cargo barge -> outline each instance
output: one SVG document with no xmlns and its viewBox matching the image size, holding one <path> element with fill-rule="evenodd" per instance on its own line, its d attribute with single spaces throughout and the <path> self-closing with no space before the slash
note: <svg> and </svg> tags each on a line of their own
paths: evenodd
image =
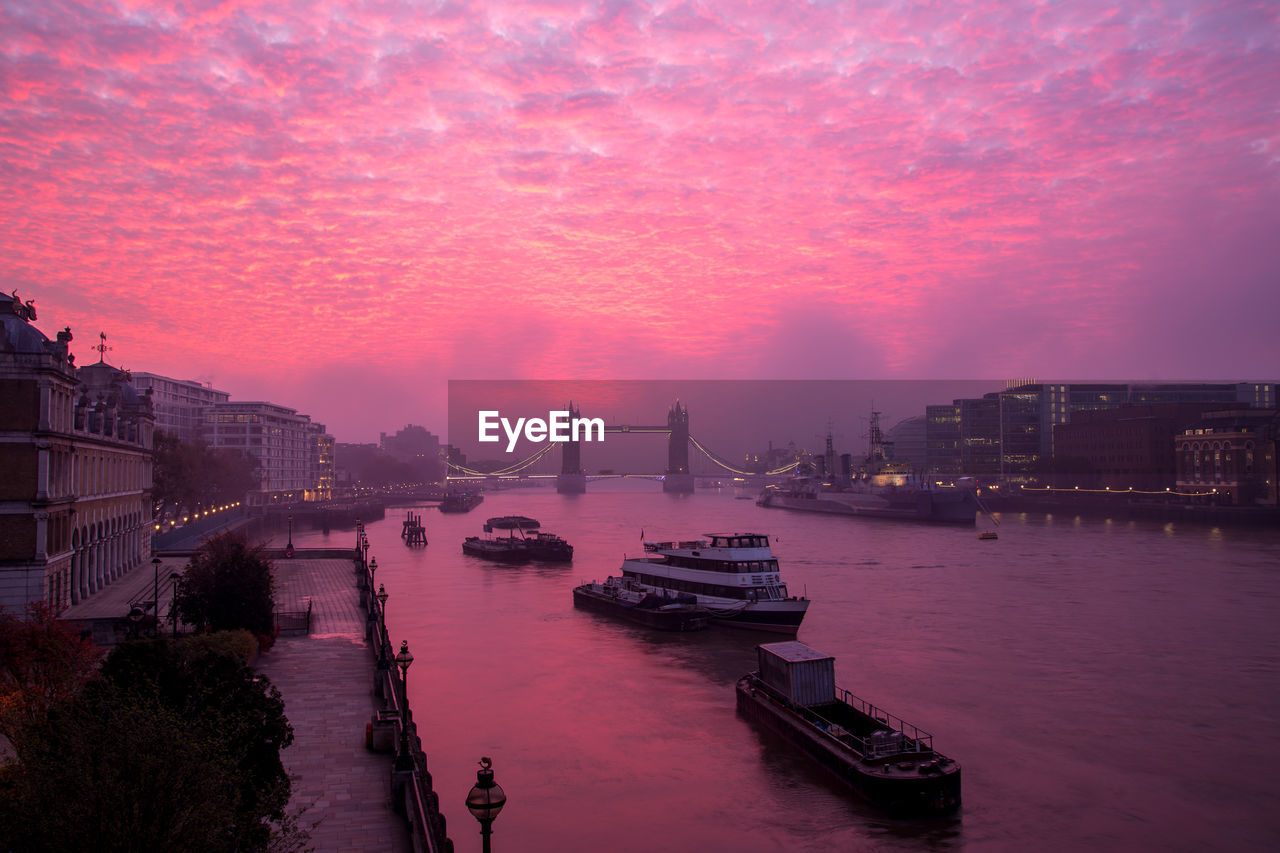
<svg viewBox="0 0 1280 853">
<path fill-rule="evenodd" d="M 961 770 L 958 763 L 933 749 L 932 735 L 835 686 L 834 659 L 797 641 L 757 646 L 758 670 L 743 677 L 737 684 L 737 707 L 740 714 L 776 733 L 809 754 L 847 783 L 858 795 L 895 818 L 945 815 L 957 811 L 961 804 Z"/>
<path fill-rule="evenodd" d="M 573 594 L 575 606 L 619 617 L 645 626 L 662 630 L 684 632 L 706 629 L 710 623 L 710 613 L 697 605 L 696 597 L 690 594 L 666 592 L 661 594 L 646 590 L 624 578 L 611 577 L 602 583 L 593 582 L 576 587 Z"/>
</svg>

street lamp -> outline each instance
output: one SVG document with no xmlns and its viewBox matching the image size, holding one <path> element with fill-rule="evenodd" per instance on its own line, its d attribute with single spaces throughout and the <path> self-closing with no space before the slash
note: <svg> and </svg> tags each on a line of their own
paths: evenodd
<svg viewBox="0 0 1280 853">
<path fill-rule="evenodd" d="M 408 734 L 409 715 L 407 693 L 407 671 L 414 659 L 408 648 L 407 640 L 402 642 L 400 650 L 396 655 L 394 660 L 401 673 L 401 683 L 402 693 L 400 709 L 401 719 L 401 737 L 400 752 L 395 761 L 395 770 L 413 770 L 413 760 L 409 753 Z"/>
<path fill-rule="evenodd" d="M 172 629 L 173 639 L 177 640 L 178 634 L 178 618 L 177 589 L 180 576 L 176 571 L 171 573 L 171 578 L 173 586 L 171 601 L 171 609 Z"/>
<path fill-rule="evenodd" d="M 379 652 L 378 669 L 385 671 L 390 667 L 386 652 L 388 638 L 385 619 L 385 605 L 389 596 L 384 587 L 381 583 L 375 597 L 378 602 L 379 612 Z"/>
<path fill-rule="evenodd" d="M 376 557 L 369 563 L 369 577 L 370 589 L 372 589 L 377 568 Z"/>
<path fill-rule="evenodd" d="M 288 540 L 286 548 L 286 557 L 291 558 L 294 554 L 294 547 L 292 541 L 292 516 L 290 513 L 287 517 L 288 525 Z"/>
<path fill-rule="evenodd" d="M 155 618 L 155 623 L 153 636 L 158 636 L 159 624 L 159 618 L 158 607 L 159 603 L 158 594 L 158 571 L 162 561 L 159 557 L 155 557 L 152 561 L 154 570 L 153 589 L 153 611 Z"/>
<path fill-rule="evenodd" d="M 132 622 L 131 633 L 132 637 L 136 640 L 139 634 L 140 622 L 144 617 L 144 613 L 142 609 L 139 605 L 135 604 L 131 608 L 128 614 L 128 619 Z"/>
<path fill-rule="evenodd" d="M 477 781 L 466 797 L 466 807 L 481 825 L 482 845 L 483 853 L 490 853 L 491 825 L 506 804 L 506 798 L 503 789 L 495 782 L 490 758 L 484 757 L 479 761 L 481 769 L 477 771 Z"/>
</svg>

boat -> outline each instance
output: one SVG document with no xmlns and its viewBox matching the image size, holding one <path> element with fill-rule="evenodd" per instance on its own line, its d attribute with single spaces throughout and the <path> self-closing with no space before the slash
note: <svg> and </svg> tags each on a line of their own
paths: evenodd
<svg viewBox="0 0 1280 853">
<path fill-rule="evenodd" d="M 738 713 L 778 734 L 835 773 L 861 797 L 894 817 L 933 816 L 951 814 L 961 807 L 961 768 L 957 762 L 934 750 L 932 735 L 834 685 L 834 659 L 796 641 L 757 646 L 758 670 L 741 677 L 736 687 Z"/>
<path fill-rule="evenodd" d="M 708 611 L 713 621 L 728 626 L 793 634 L 797 632 L 809 605 L 807 598 L 790 596 L 779 572 L 778 561 L 772 556 L 768 536 L 754 533 L 706 534 L 706 539 L 683 541 L 644 541 L 642 556 L 624 557 L 621 569 L 622 576 L 644 590 L 658 593 L 679 592 L 693 594 L 698 605 Z"/>
<path fill-rule="evenodd" d="M 483 495 L 477 492 L 465 491 L 449 491 L 441 501 L 439 508 L 439 512 L 455 513 L 469 512 L 480 504 L 483 500 Z"/>
<path fill-rule="evenodd" d="M 832 435 L 827 434 L 825 455 L 819 460 L 809 456 L 797 465 L 796 475 L 785 483 L 767 486 L 757 497 L 757 506 L 834 514 L 945 524 L 974 524 L 980 506 L 975 489 L 958 486 L 947 486 L 925 480 L 912 471 L 910 466 L 890 460 L 879 425 L 879 412 L 872 411 L 868 454 L 858 472 L 851 471 L 845 456 L 842 470 L 837 471 Z"/>
<path fill-rule="evenodd" d="M 496 530 L 509 531 L 507 535 L 487 538 L 477 537 L 467 537 L 462 547 L 465 553 L 505 562 L 524 562 L 530 560 L 545 562 L 567 562 L 572 560 L 573 547 L 559 536 L 539 531 L 540 523 L 535 519 L 524 516 L 501 516 L 487 519 L 483 529 L 487 533 L 492 533 Z M 531 537 L 525 531 L 535 531 Z"/>
<path fill-rule="evenodd" d="M 470 536 L 465 539 L 462 545 L 462 549 L 465 554 L 498 562 L 517 563 L 527 562 L 532 558 L 520 537 L 483 538 L 478 536 Z"/>
<path fill-rule="evenodd" d="M 704 629 L 710 625 L 709 612 L 697 605 L 696 597 L 687 593 L 676 593 L 666 591 L 662 594 L 646 589 L 625 578 L 609 577 L 602 583 L 594 581 L 576 587 L 573 592 L 575 605 L 582 608 L 617 616 L 648 627 L 664 630 L 684 632 Z"/>
<path fill-rule="evenodd" d="M 978 538 L 981 540 L 994 540 L 998 539 L 998 533 L 994 531 L 984 531 L 979 534 Z"/>
<path fill-rule="evenodd" d="M 559 536 L 549 533 L 540 531 L 532 536 L 525 536 L 526 547 L 529 549 L 532 559 L 545 562 L 571 562 L 573 557 L 573 546 Z"/>
</svg>

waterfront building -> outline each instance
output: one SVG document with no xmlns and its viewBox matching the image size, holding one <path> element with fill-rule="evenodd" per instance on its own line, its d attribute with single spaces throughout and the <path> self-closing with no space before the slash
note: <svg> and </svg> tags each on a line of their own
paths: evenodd
<svg viewBox="0 0 1280 853">
<path fill-rule="evenodd" d="M 326 433 L 324 425 L 311 422 L 308 426 L 310 457 L 309 487 L 303 499 L 309 501 L 326 501 L 332 499 L 335 480 L 334 437 Z"/>
<path fill-rule="evenodd" d="M 926 469 L 930 474 L 948 477 L 962 474 L 962 464 L 960 446 L 960 408 L 957 402 L 950 404 L 936 404 L 926 406 L 926 420 L 925 449 Z"/>
<path fill-rule="evenodd" d="M 891 449 L 891 461 L 907 464 L 911 466 L 913 470 L 920 471 L 925 469 L 927 462 L 926 442 L 927 422 L 926 416 L 921 415 L 905 419 L 896 424 L 887 434 L 888 442 Z"/>
<path fill-rule="evenodd" d="M 1062 488 L 1158 491 L 1176 486 L 1174 438 L 1200 419 L 1205 411 L 1230 406 L 1224 403 L 1211 404 L 1167 402 L 1163 403 L 1130 405 L 1117 408 L 1077 413 L 1070 423 L 1055 426 L 1055 461 L 1048 485 Z"/>
<path fill-rule="evenodd" d="M 145 372 L 134 372 L 133 377 L 134 384 L 140 394 L 150 392 L 155 418 L 155 429 L 183 441 L 190 442 L 200 438 L 204 427 L 206 409 L 218 403 L 224 403 L 230 400 L 230 393 L 214 389 L 212 385 L 192 380 L 181 380 Z"/>
<path fill-rule="evenodd" d="M 213 404 L 206 411 L 201 437 L 216 448 L 238 451 L 252 456 L 258 464 L 259 488 L 246 497 L 249 506 L 320 499 L 322 477 L 330 494 L 332 490 L 332 438 L 327 436 L 322 425 L 312 423 L 310 417 L 285 406 L 261 401 L 245 402 L 226 401 Z M 327 450 L 322 452 L 321 443 Z"/>
<path fill-rule="evenodd" d="M 73 335 L 67 327 L 51 341 L 31 324 L 37 318 L 33 304 L 0 298 L 0 469 L 6 473 L 0 480 L 0 606 L 17 611 L 30 602 L 45 601 L 56 613 L 90 596 L 150 558 L 153 417 L 150 397 L 137 392 L 128 373 L 100 361 L 77 370 L 68 347 Z"/>
<path fill-rule="evenodd" d="M 1276 507 L 1278 470 L 1277 440 L 1280 436 L 1280 417 L 1275 409 L 1225 409 L 1207 413 L 1195 423 L 1185 428 L 1175 439 L 1176 459 L 1176 484 L 1179 491 L 1198 493 L 1217 504 Z"/>
<path fill-rule="evenodd" d="M 989 394 L 981 398 L 962 399 L 954 401 L 960 413 L 960 431 L 959 442 L 961 470 L 964 475 L 991 477 L 1001 474 L 1000 459 L 1000 408 L 998 394 Z"/>
</svg>

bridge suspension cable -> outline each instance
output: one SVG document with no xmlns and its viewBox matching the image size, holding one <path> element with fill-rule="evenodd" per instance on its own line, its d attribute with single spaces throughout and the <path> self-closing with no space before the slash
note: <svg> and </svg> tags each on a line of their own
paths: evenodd
<svg viewBox="0 0 1280 853">
<path fill-rule="evenodd" d="M 480 471 L 450 462 L 447 463 L 449 468 L 470 476 L 493 477 L 503 476 L 516 473 L 530 467 L 551 451 L 558 448 L 560 442 L 551 442 L 531 456 L 500 470 L 489 472 Z"/>
<path fill-rule="evenodd" d="M 736 467 L 722 459 L 704 446 L 694 437 L 690 435 L 689 440 L 693 445 L 713 462 L 723 468 L 731 472 L 747 476 L 755 476 L 762 472 L 744 470 Z M 794 461 L 786 465 L 763 473 L 767 475 L 775 475 L 785 473 L 795 469 L 798 463 Z"/>
</svg>

